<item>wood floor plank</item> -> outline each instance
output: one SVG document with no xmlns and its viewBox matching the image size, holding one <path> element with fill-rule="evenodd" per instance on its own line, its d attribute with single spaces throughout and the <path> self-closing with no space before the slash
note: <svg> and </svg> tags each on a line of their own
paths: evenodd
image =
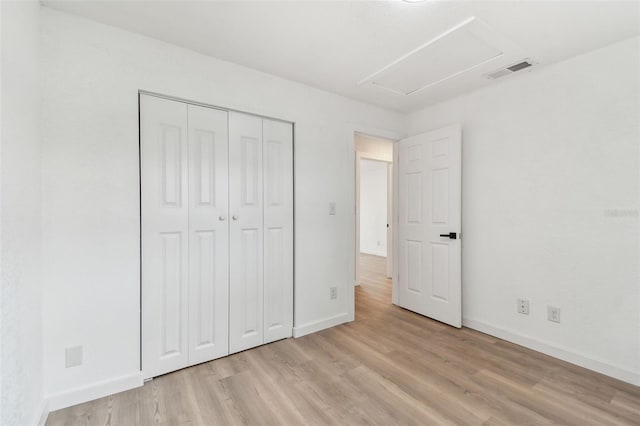
<svg viewBox="0 0 640 426">
<path fill-rule="evenodd" d="M 400 308 L 391 304 L 391 281 L 385 276 L 385 258 L 361 255 L 361 283 L 356 288 L 356 321 L 297 339 L 287 339 L 158 377 L 138 388 L 50 413 L 47 425 L 127 426 L 132 425 L 410 425 L 640 425 L 640 388 L 470 329 L 456 329 Z"/>
</svg>

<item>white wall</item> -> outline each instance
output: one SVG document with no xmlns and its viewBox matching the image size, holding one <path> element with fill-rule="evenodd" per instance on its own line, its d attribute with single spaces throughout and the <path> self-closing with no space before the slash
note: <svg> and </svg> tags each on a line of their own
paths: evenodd
<svg viewBox="0 0 640 426">
<path fill-rule="evenodd" d="M 43 409 L 42 347 L 41 206 L 41 189 L 39 126 L 39 83 L 38 76 L 39 2 L 4 2 L 0 2 L 1 51 L 1 78 L 0 191 L 0 329 L 1 353 L 0 404 L 1 408 L 0 425 L 28 425 L 38 423 Z"/>
<path fill-rule="evenodd" d="M 403 118 L 399 115 L 150 39 L 44 8 L 42 35 L 42 174 L 45 297 L 44 314 L 45 385 L 54 409 L 141 383 L 139 373 L 139 250 L 137 89 L 144 89 L 296 121 L 296 324 L 299 334 L 346 319 L 353 220 L 347 207 L 353 204 L 349 158 L 355 125 L 403 133 Z M 464 310 L 467 324 L 572 359 L 625 378 L 639 374 L 640 320 L 638 309 L 638 159 L 638 39 L 553 65 L 411 115 L 407 121 L 412 134 L 460 121 L 464 130 Z M 2 206 L 12 205 L 11 213 L 1 207 L 2 289 L 2 325 L 2 420 L 21 421 L 32 418 L 42 396 L 38 373 L 38 338 L 17 340 L 17 335 L 39 336 L 39 192 L 36 99 L 37 79 L 29 73 L 36 58 L 33 44 L 36 15 L 32 4 L 25 15 L 6 17 L 7 7 L 2 3 Z M 64 347 L 84 345 L 84 365 L 65 370 Z M 562 307 L 562 323 L 557 326 L 544 320 L 546 303 Z M 515 314 L 515 297 L 531 298 L 530 317 Z M 7 43 L 5 23 L 22 37 Z M 326 214 L 329 200 L 339 203 L 336 217 Z M 338 285 L 338 300 L 330 302 L 328 287 Z M 21 144 L 8 144 L 6 136 L 21 133 Z M 7 246 L 16 258 L 5 256 Z M 19 381 L 14 371 L 25 372 Z M 5 111 L 9 99 L 14 109 Z M 10 53 L 16 61 L 4 61 Z"/>
<path fill-rule="evenodd" d="M 300 334 L 347 319 L 347 288 L 352 289 L 348 270 L 350 213 L 345 206 L 352 203 L 352 176 L 348 176 L 347 151 L 353 148 L 353 123 L 396 131 L 403 125 L 400 115 L 134 34 L 43 8 L 43 144 L 43 198 L 44 232 L 46 389 L 52 396 L 51 409 L 106 392 L 141 383 L 139 375 L 139 211 L 137 91 L 142 89 L 295 121 L 295 227 L 296 333 Z M 64 347 L 83 345 L 84 365 L 65 370 Z M 337 216 L 328 216 L 328 201 L 337 201 Z M 329 300 L 330 286 L 338 286 L 338 300 Z"/>
<path fill-rule="evenodd" d="M 639 63 L 640 41 L 636 38 L 521 75 L 493 86 L 412 114 L 409 118 L 409 135 L 459 122 L 463 129 L 463 307 L 465 324 L 598 370 L 640 384 L 639 207 L 640 74 Z M 561 324 L 546 321 L 546 305 L 562 308 Z M 517 297 L 531 299 L 530 316 L 516 314 Z"/>
<path fill-rule="evenodd" d="M 360 243 L 359 247 L 361 253 L 387 257 L 387 232 L 386 228 L 387 222 L 387 175 L 388 163 L 371 160 L 361 159 L 360 170 Z"/>
</svg>

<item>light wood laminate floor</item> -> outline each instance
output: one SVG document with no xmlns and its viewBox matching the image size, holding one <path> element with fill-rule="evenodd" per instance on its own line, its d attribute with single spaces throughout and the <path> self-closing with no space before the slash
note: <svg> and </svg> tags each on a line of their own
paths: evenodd
<svg viewBox="0 0 640 426">
<path fill-rule="evenodd" d="M 224 425 L 371 424 L 390 425 L 403 424 L 508 425 L 557 424 L 573 425 L 640 424 L 640 388 L 613 379 L 469 329 L 458 330 L 394 306 L 390 302 L 391 284 L 384 274 L 384 259 L 363 255 L 361 285 L 356 290 L 356 321 L 297 339 L 287 339 L 156 378 L 142 387 L 51 413 L 47 425 Z"/>
</svg>

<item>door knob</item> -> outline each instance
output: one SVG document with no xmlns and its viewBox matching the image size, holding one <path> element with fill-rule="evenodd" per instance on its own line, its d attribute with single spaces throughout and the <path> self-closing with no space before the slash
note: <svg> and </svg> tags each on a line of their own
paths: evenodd
<svg viewBox="0 0 640 426">
<path fill-rule="evenodd" d="M 220 217 L 219 215 L 219 220 L 222 221 L 226 220 L 225 219 L 225 216 L 221 215 Z"/>
<path fill-rule="evenodd" d="M 238 216 L 237 215 L 233 215 L 235 216 L 232 216 L 232 218 L 234 221 L 238 220 Z"/>
<path fill-rule="evenodd" d="M 440 237 L 446 237 L 450 239 L 455 239 L 457 238 L 457 234 L 455 232 L 451 232 L 447 234 L 440 234 Z"/>
</svg>

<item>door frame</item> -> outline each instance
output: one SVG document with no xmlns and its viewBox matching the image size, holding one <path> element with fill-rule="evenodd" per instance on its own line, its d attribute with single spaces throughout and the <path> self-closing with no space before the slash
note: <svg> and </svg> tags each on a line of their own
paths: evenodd
<svg viewBox="0 0 640 426">
<path fill-rule="evenodd" d="M 361 218 L 359 200 L 360 194 L 361 168 L 361 159 L 385 163 L 387 167 L 387 201 L 386 205 L 387 213 L 392 210 L 391 215 L 387 217 L 387 222 L 389 226 L 386 232 L 387 243 L 386 245 L 387 263 L 390 259 L 393 263 L 393 257 L 391 240 L 388 238 L 390 230 L 392 237 L 394 228 L 392 219 L 393 215 L 393 208 L 389 209 L 390 204 L 392 208 L 392 201 L 388 197 L 390 189 L 389 187 L 390 179 L 393 183 L 392 175 L 393 167 L 393 159 L 390 161 L 370 153 L 356 151 L 355 164 L 355 228 L 355 281 L 354 285 L 359 285 L 358 283 L 360 276 L 359 260 L 358 257 L 360 253 L 360 226 Z M 395 143 L 391 141 L 389 143 Z"/>
<path fill-rule="evenodd" d="M 355 228 L 356 224 L 355 185 L 356 180 L 355 169 L 356 160 L 355 141 L 356 134 L 361 134 L 377 138 L 388 139 L 393 143 L 393 161 L 392 165 L 393 173 L 393 197 L 392 206 L 393 212 L 392 219 L 394 224 L 398 224 L 397 209 L 397 199 L 395 195 L 397 191 L 397 142 L 407 136 L 403 133 L 396 131 L 353 123 L 348 123 L 346 135 L 346 153 L 347 163 L 346 167 L 347 197 L 346 204 L 347 208 L 346 223 L 346 228 L 351 234 L 351 238 L 347 238 L 346 250 L 347 268 L 346 284 L 347 293 L 346 302 L 347 321 L 353 321 L 355 317 L 356 259 L 356 235 Z M 393 262 L 392 285 L 392 303 L 397 304 L 397 297 L 395 287 L 397 283 L 397 270 L 395 266 L 398 262 Z M 397 233 L 392 233 L 392 253 L 393 259 L 397 259 Z"/>
</svg>

